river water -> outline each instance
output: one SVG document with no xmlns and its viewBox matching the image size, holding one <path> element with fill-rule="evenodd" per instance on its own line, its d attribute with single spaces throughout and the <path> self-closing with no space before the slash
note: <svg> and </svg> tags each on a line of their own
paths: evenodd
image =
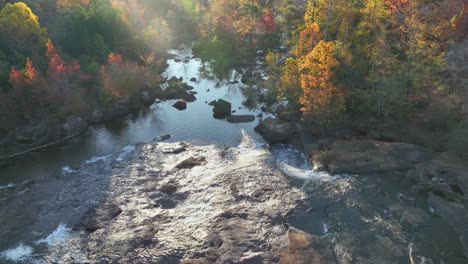
<svg viewBox="0 0 468 264">
<path fill-rule="evenodd" d="M 214 153 L 213 148 L 234 147 L 240 159 L 253 159 L 267 150 L 264 140 L 253 130 L 258 122 L 235 124 L 212 118 L 212 107 L 206 103 L 222 98 L 232 103 L 235 114 L 261 114 L 260 108 L 248 109 L 241 104 L 245 98 L 242 93 L 243 83 L 231 84 L 242 77 L 234 71 L 227 80 L 210 79 L 204 76 L 202 62 L 193 56 L 190 49 L 168 51 L 176 57 L 168 61 L 166 77 L 182 77 L 197 93 L 197 101 L 188 104 L 186 110 L 180 111 L 172 107 L 174 100 L 156 103 L 134 115 L 122 120 L 91 127 L 87 132 L 66 145 L 50 149 L 27 157 L 0 170 L 0 262 L 44 263 L 37 252 L 44 252 L 43 246 L 56 246 L 66 241 L 85 209 L 97 204 L 100 196 L 112 183 L 108 176 L 113 165 L 107 161 L 124 159 L 132 153 L 138 143 L 148 142 L 163 134 L 172 134 L 168 142 L 188 142 L 198 146 L 207 146 L 208 153 Z M 430 217 L 430 208 L 425 208 L 425 196 L 409 195 L 411 183 L 362 178 L 352 175 L 341 175 L 331 176 L 324 172 L 313 171 L 305 155 L 288 145 L 276 145 L 269 148 L 269 152 L 276 160 L 276 167 L 291 177 L 291 185 L 301 189 L 307 198 L 302 205 L 289 215 L 288 223 L 314 235 L 327 237 L 332 243 L 333 251 L 340 263 L 467 263 L 459 243 L 454 243 L 457 235 L 440 218 Z M 411 220 L 409 228 L 400 220 L 401 211 L 409 219 L 423 217 L 424 223 Z M 87 164 L 87 174 L 78 174 L 81 164 Z M 74 255 L 75 262 L 80 263 L 79 253 Z M 197 78 L 196 83 L 188 80 L 193 77 Z M 214 164 L 211 172 L 218 170 Z"/>
</svg>

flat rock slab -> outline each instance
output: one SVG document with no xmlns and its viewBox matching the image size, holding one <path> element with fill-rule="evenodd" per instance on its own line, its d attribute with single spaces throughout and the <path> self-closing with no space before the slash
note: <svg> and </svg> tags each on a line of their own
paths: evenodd
<svg viewBox="0 0 468 264">
<path fill-rule="evenodd" d="M 251 115 L 232 115 L 227 117 L 227 121 L 231 123 L 244 123 L 253 122 L 255 120 L 255 116 Z"/>
</svg>

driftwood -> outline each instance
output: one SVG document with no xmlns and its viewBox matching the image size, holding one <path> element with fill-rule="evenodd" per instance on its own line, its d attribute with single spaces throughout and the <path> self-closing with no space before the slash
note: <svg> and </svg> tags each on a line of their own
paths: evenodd
<svg viewBox="0 0 468 264">
<path fill-rule="evenodd" d="M 0 161 L 3 161 L 11 159 L 20 157 L 29 153 L 42 149 L 50 147 L 56 145 L 60 144 L 83 133 L 83 132 L 87 130 L 88 129 L 86 129 L 82 131 L 73 135 L 70 135 L 63 138 L 59 140 L 45 144 L 32 148 L 16 153 L 4 157 L 0 157 Z"/>
</svg>

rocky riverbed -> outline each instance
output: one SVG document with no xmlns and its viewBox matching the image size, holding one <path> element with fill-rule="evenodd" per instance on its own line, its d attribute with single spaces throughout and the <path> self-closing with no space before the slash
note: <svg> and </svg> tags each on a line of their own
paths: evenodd
<svg viewBox="0 0 468 264">
<path fill-rule="evenodd" d="M 26 245 L 3 253 L 4 259 L 27 263 L 34 261 L 49 263 L 276 263 L 282 260 L 286 263 L 297 263 L 308 254 L 325 263 L 334 260 L 334 255 L 324 238 L 315 237 L 293 228 L 288 228 L 287 219 L 289 214 L 305 197 L 304 192 L 279 170 L 266 145 L 260 145 L 247 138 L 237 148 L 221 148 L 214 146 L 196 146 L 185 143 L 172 143 L 152 142 L 140 145 L 130 152 L 113 155 L 83 165 L 69 172 L 67 177 L 80 176 L 79 180 L 56 193 L 55 204 L 45 205 L 36 213 L 45 218 L 61 207 L 71 212 L 66 233 L 44 247 L 39 243 Z M 76 194 L 76 184 L 91 184 L 90 178 L 95 184 L 85 196 Z M 29 254 L 15 259 L 15 250 L 24 252 L 26 247 Z M 96 173 L 104 176 L 96 177 Z"/>
</svg>

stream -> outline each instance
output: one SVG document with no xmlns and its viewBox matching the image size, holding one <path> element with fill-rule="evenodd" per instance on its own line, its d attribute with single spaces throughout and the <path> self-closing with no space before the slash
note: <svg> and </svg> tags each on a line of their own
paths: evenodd
<svg viewBox="0 0 468 264">
<path fill-rule="evenodd" d="M 177 59 L 169 59 L 165 77 L 182 77 L 197 93 L 197 101 L 187 104 L 187 110 L 180 111 L 173 107 L 175 100 L 156 103 L 134 115 L 122 120 L 94 126 L 68 144 L 29 156 L 0 170 L 0 263 L 179 263 L 181 259 L 207 259 L 196 263 L 279 263 L 308 263 L 285 260 L 295 258 L 285 253 L 287 228 L 292 226 L 323 239 L 330 250 L 300 249 L 296 254 L 320 256 L 321 263 L 467 263 L 461 246 L 454 242 L 456 235 L 442 219 L 430 217 L 430 208 L 425 208 L 424 197 L 409 194 L 410 183 L 374 178 L 361 178 L 356 175 L 334 175 L 314 170 L 303 153 L 288 145 L 269 145 L 253 130 L 259 121 L 235 124 L 212 118 L 212 107 L 206 103 L 221 98 L 231 102 L 236 114 L 244 114 L 270 116 L 258 108 L 248 109 L 243 104 L 242 83 L 232 84 L 242 76 L 233 71 L 228 80 L 209 79 L 201 73 L 202 63 L 189 49 L 167 51 Z M 107 219 L 92 233 L 82 231 L 82 216 L 95 207 L 104 211 L 119 208 L 116 220 Z M 175 170 L 177 164 L 190 157 L 202 158 L 203 162 L 188 170 Z M 157 143 L 154 138 L 170 133 L 171 139 Z M 177 191 L 161 192 L 161 185 L 171 187 Z M 196 83 L 188 80 L 193 77 L 197 78 Z"/>
</svg>

